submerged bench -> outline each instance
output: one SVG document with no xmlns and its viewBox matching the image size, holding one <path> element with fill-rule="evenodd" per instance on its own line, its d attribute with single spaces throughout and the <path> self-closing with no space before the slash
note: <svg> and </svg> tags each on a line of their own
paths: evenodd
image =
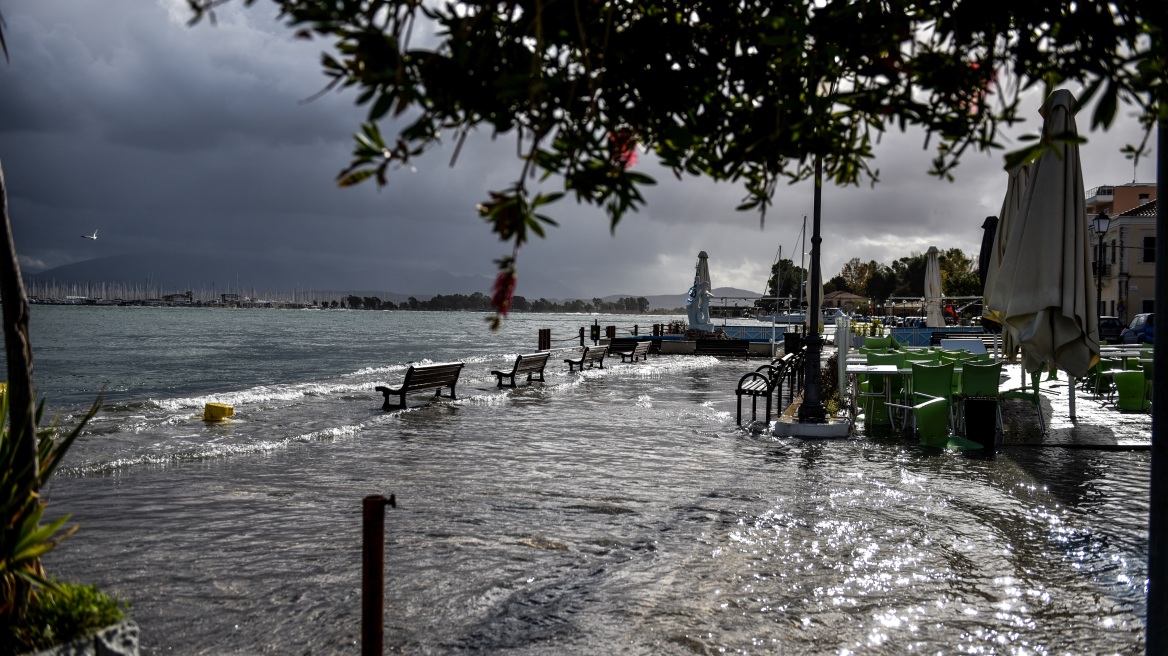
<svg viewBox="0 0 1168 656">
<path fill-rule="evenodd" d="M 510 378 L 510 387 L 516 387 L 516 375 L 526 374 L 528 383 L 532 382 L 534 375 L 538 374 L 540 382 L 544 382 L 544 369 L 550 356 L 550 352 L 538 352 L 536 353 L 518 355 L 511 371 L 494 370 L 490 373 L 497 376 L 498 387 L 502 387 L 504 378 Z"/>
<path fill-rule="evenodd" d="M 793 400 L 794 380 L 802 363 L 802 353 L 790 353 L 775 359 L 768 364 L 761 365 L 752 372 L 741 377 L 735 391 L 737 398 L 737 421 L 740 426 L 742 422 L 742 396 L 751 396 L 751 422 L 756 421 L 757 409 L 757 398 L 766 397 L 766 410 L 765 421 L 769 424 L 771 413 L 772 397 L 777 394 L 777 402 L 781 402 L 783 397 L 782 393 L 784 382 L 788 382 L 788 390 Z M 780 413 L 776 407 L 776 414 Z"/>
<path fill-rule="evenodd" d="M 610 352 L 614 353 L 621 356 L 623 362 L 636 362 L 638 358 L 647 361 L 651 345 L 651 342 L 647 340 L 629 340 L 629 343 L 616 344 L 616 339 L 609 346 Z"/>
<path fill-rule="evenodd" d="M 603 361 L 608 349 L 608 346 L 585 346 L 583 351 L 579 358 L 575 359 L 565 359 L 564 362 L 568 364 L 570 373 L 578 366 L 582 371 L 587 363 L 589 368 L 597 364 L 603 370 Z"/>
<path fill-rule="evenodd" d="M 464 363 L 460 362 L 423 365 L 412 365 L 407 369 L 403 383 L 399 387 L 377 386 L 374 390 L 383 393 L 385 399 L 382 409 L 386 410 L 406 408 L 406 393 L 435 389 L 435 398 L 441 397 L 443 388 L 449 387 L 450 393 L 449 398 L 455 399 L 455 386 Z M 396 406 L 392 406 L 389 401 L 390 394 L 400 396 L 400 403 Z"/>
</svg>

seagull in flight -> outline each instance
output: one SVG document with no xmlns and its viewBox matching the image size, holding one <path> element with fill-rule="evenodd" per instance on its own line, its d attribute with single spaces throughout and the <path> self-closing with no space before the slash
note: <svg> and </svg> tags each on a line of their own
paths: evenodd
<svg viewBox="0 0 1168 656">
<path fill-rule="evenodd" d="M 81 238 L 96 240 L 97 238 L 97 232 L 99 232 L 95 229 L 94 233 L 91 235 L 81 235 Z"/>
</svg>

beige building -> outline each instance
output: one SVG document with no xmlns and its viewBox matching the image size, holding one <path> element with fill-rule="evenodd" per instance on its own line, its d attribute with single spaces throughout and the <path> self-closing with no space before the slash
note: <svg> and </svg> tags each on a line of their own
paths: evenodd
<svg viewBox="0 0 1168 656">
<path fill-rule="evenodd" d="M 1105 212 L 1111 219 L 1103 236 L 1092 232 L 1093 273 L 1101 284 L 1102 316 L 1118 316 L 1125 324 L 1136 314 L 1153 311 L 1156 225 L 1156 184 L 1131 183 L 1122 185 L 1097 187 L 1087 191 L 1086 206 L 1089 225 L 1101 212 Z"/>
</svg>

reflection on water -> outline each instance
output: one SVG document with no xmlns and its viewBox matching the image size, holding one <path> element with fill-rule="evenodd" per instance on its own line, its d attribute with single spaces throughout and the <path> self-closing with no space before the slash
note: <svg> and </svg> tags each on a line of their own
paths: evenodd
<svg viewBox="0 0 1168 656">
<path fill-rule="evenodd" d="M 386 644 L 392 652 L 621 653 L 1138 653 L 1142 652 L 1149 453 L 1005 448 L 993 460 L 925 449 L 894 436 L 833 441 L 778 439 L 739 430 L 734 424 L 734 385 L 752 363 L 669 356 L 570 375 L 557 369 L 546 383 L 499 391 L 488 371 L 509 358 L 507 347 L 494 343 L 473 357 L 457 400 L 430 406 L 418 395 L 407 412 L 382 413 L 371 383 L 400 375 L 405 356 L 384 355 L 377 364 L 348 362 L 340 375 L 293 377 L 261 372 L 226 389 L 194 387 L 171 394 L 118 400 L 48 490 L 50 516 L 71 512 L 82 529 L 46 559 L 51 572 L 101 585 L 132 602 L 146 653 L 356 653 L 359 632 L 361 499 L 368 494 L 396 494 L 398 507 L 387 512 Z M 197 400 L 224 391 L 238 394 L 237 422 L 210 427 L 192 417 Z"/>
<path fill-rule="evenodd" d="M 84 528 L 49 560 L 54 571 L 94 579 L 131 599 L 149 652 L 355 651 L 358 632 L 360 499 L 369 493 L 396 494 L 399 504 L 387 517 L 387 645 L 404 652 L 648 653 L 899 651 L 1135 653 L 1141 651 L 1148 454 L 1020 449 L 985 461 L 888 440 L 804 441 L 753 436 L 733 429 L 732 399 L 695 399 L 695 388 L 731 389 L 741 367 L 720 363 L 667 376 L 634 375 L 617 367 L 567 383 L 522 388 L 501 402 L 440 404 L 369 425 L 358 433 L 252 455 L 59 479 L 51 489 L 52 508 L 73 513 Z"/>
</svg>

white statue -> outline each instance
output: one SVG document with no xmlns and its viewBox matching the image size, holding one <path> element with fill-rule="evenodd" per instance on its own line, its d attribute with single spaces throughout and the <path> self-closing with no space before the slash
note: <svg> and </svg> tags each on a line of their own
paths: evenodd
<svg viewBox="0 0 1168 656">
<path fill-rule="evenodd" d="M 709 255 L 704 251 L 700 251 L 695 272 L 694 285 L 690 288 L 687 300 L 687 309 L 690 329 L 711 331 L 714 327 L 710 319 L 709 300 L 712 296 L 710 278 L 707 259 Z"/>
</svg>

